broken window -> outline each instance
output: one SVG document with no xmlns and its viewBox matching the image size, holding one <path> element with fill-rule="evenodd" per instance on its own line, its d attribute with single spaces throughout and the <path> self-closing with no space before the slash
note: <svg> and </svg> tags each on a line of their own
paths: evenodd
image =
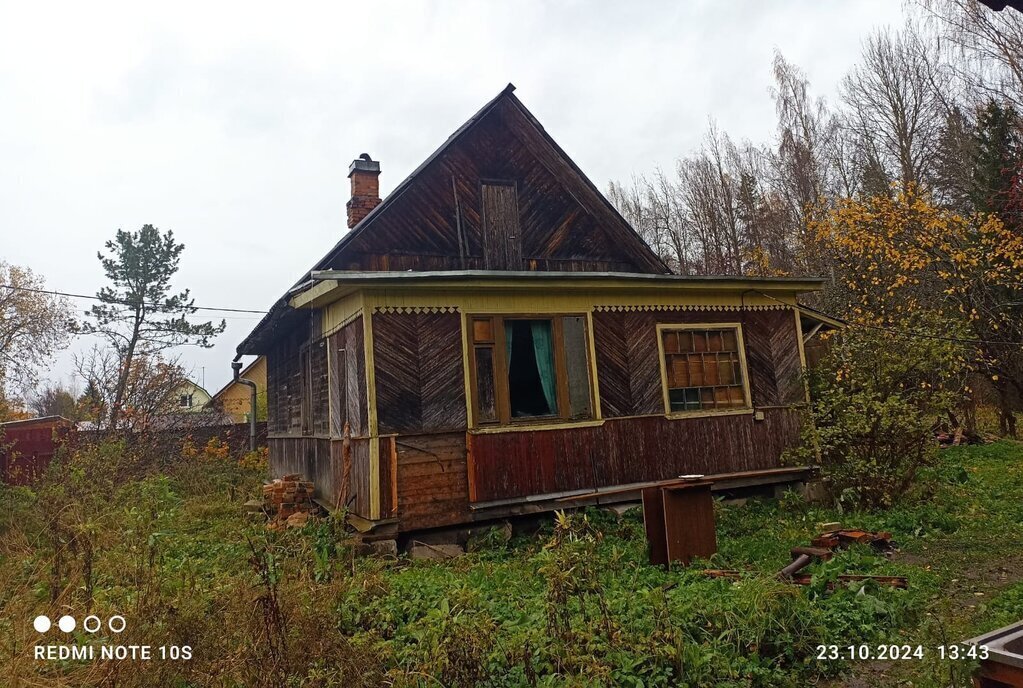
<svg viewBox="0 0 1023 688">
<path fill-rule="evenodd" d="M 745 363 L 742 351 L 741 331 L 738 325 L 726 326 L 659 326 L 658 330 L 661 340 L 662 362 L 666 387 L 666 404 L 668 412 L 745 409 L 750 407 L 745 381 Z"/>
<path fill-rule="evenodd" d="M 593 407 L 589 367 L 587 330 L 584 316 L 533 317 L 523 316 L 472 316 L 471 320 L 472 358 L 470 362 L 474 417 L 477 424 L 510 423 L 544 419 L 576 420 L 592 418 Z"/>
</svg>

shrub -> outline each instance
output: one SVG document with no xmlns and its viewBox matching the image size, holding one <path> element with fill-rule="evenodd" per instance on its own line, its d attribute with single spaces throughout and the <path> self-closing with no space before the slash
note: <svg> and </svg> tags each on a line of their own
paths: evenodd
<svg viewBox="0 0 1023 688">
<path fill-rule="evenodd" d="M 808 418 L 803 427 L 804 443 L 791 456 L 803 462 L 818 462 L 835 501 L 842 507 L 874 509 L 889 506 L 906 494 L 923 467 L 932 463 L 937 447 L 932 435 L 935 422 L 948 416 L 964 401 L 967 370 L 965 347 L 949 339 L 933 320 L 917 317 L 905 323 L 907 330 L 935 332 L 934 337 L 905 338 L 898 329 L 851 326 L 835 338 L 829 352 L 809 376 L 812 400 Z"/>
</svg>

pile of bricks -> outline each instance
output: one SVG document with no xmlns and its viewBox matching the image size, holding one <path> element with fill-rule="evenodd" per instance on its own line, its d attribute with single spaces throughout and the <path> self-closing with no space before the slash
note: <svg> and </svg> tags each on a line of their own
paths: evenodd
<svg viewBox="0 0 1023 688">
<path fill-rule="evenodd" d="M 286 520 L 295 514 L 302 513 L 311 514 L 316 512 L 319 508 L 313 501 L 314 486 L 312 482 L 303 480 L 301 475 L 295 474 L 290 474 L 263 485 L 263 498 L 264 510 L 270 515 L 282 520 Z"/>
</svg>

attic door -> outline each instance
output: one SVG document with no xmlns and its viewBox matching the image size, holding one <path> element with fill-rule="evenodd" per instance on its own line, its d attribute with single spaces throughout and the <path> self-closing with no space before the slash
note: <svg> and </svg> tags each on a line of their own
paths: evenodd
<svg viewBox="0 0 1023 688">
<path fill-rule="evenodd" d="M 522 270 L 522 249 L 516 187 L 512 182 L 483 182 L 482 187 L 482 233 L 485 268 L 489 270 Z"/>
</svg>

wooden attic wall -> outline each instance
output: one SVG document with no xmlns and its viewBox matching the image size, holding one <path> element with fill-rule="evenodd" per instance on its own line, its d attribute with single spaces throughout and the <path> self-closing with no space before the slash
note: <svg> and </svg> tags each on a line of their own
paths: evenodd
<svg viewBox="0 0 1023 688">
<path fill-rule="evenodd" d="M 530 123 L 509 102 L 499 106 L 419 174 L 415 181 L 330 263 L 330 268 L 377 271 L 488 269 L 504 265 L 530 270 L 662 272 L 655 260 L 637 250 L 633 236 L 623 238 L 611 214 L 578 179 L 565 161 L 542 142 Z M 513 183 L 519 211 L 521 263 L 517 257 L 506 259 L 499 265 L 486 260 L 482 183 Z M 460 251 L 456 204 L 456 196 L 461 219 L 462 245 Z"/>
</svg>

